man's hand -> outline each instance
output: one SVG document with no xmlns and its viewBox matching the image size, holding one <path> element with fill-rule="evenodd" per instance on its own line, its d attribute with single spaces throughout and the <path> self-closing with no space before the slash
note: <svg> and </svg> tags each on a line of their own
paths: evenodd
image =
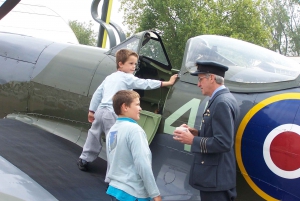
<svg viewBox="0 0 300 201">
<path fill-rule="evenodd" d="M 173 139 L 182 143 L 185 144 L 191 145 L 193 142 L 194 136 L 189 130 L 187 127 L 184 128 L 187 128 L 185 131 L 176 129 L 175 130 L 173 134 Z"/>
<path fill-rule="evenodd" d="M 158 197 L 154 197 L 153 200 L 156 201 L 162 201 L 161 196 L 156 196 Z"/>
<path fill-rule="evenodd" d="M 194 128 L 189 127 L 187 124 L 182 124 L 181 127 L 183 127 L 187 128 L 190 132 L 191 133 L 195 136 L 198 136 L 198 130 Z"/>
<path fill-rule="evenodd" d="M 88 120 L 91 124 L 94 120 L 94 113 L 90 111 L 89 111 L 88 116 Z"/>
</svg>

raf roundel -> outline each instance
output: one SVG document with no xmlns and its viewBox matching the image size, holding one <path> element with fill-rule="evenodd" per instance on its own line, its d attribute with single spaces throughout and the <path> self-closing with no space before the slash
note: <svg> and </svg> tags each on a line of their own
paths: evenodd
<svg viewBox="0 0 300 201">
<path fill-rule="evenodd" d="M 285 124 L 280 126 L 279 126 L 272 130 L 265 139 L 264 146 L 263 156 L 266 163 L 270 170 L 275 174 L 281 177 L 288 179 L 295 179 L 300 177 L 300 126 L 295 124 Z"/>
<path fill-rule="evenodd" d="M 288 200 L 290 201 L 299 200 L 300 194 L 299 188 L 300 184 L 300 93 L 287 93 L 273 96 L 258 103 L 252 108 L 248 112 L 243 119 L 237 131 L 236 144 L 236 156 L 238 165 L 243 176 L 252 189 L 259 195 L 266 200 L 271 201 Z"/>
</svg>

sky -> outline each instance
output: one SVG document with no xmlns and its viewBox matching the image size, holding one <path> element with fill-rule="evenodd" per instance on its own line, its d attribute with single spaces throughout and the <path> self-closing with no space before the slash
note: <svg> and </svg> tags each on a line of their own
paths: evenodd
<svg viewBox="0 0 300 201">
<path fill-rule="evenodd" d="M 92 29 L 97 35 L 99 31 L 99 24 L 92 18 L 91 11 L 91 5 L 94 0 L 21 0 L 21 2 L 8 14 L 0 21 L 0 31 L 22 34 L 35 37 L 46 39 L 53 41 L 79 44 L 78 41 L 74 33 L 69 26 L 67 22 L 76 20 L 82 23 L 92 23 Z M 116 23 L 126 32 L 126 27 L 122 24 L 123 18 L 123 13 L 119 10 L 120 6 L 120 0 L 111 0 L 113 3 L 110 20 Z M 101 0 L 97 10 L 100 17 L 101 17 L 101 9 L 103 0 Z M 107 40 L 106 48 L 109 48 L 109 40 Z M 4 1 L 6 0 L 0 0 L 0 6 Z M 117 43 L 121 42 L 117 36 Z"/>
<path fill-rule="evenodd" d="M 97 32 L 98 32 L 99 26 L 94 20 L 91 15 L 91 10 L 90 12 L 91 5 L 93 0 L 21 0 L 22 3 L 38 5 L 43 5 L 53 10 L 57 13 L 63 18 L 67 21 L 72 20 L 76 20 L 80 22 L 87 22 L 91 21 L 93 25 L 93 30 Z M 120 0 L 112 0 L 113 2 L 111 17 L 110 19 L 114 22 L 121 26 L 124 31 L 126 31 L 126 27 L 122 24 L 123 15 L 121 11 L 119 11 L 120 4 Z M 101 9 L 99 9 L 97 14 L 101 15 Z"/>
</svg>

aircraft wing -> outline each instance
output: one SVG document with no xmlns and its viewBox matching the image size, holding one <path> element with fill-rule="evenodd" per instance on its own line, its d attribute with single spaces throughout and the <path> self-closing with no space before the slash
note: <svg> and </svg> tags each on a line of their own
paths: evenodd
<svg viewBox="0 0 300 201">
<path fill-rule="evenodd" d="M 56 200 L 65 201 L 99 200 L 107 201 L 110 197 L 105 194 L 107 185 L 104 181 L 106 170 L 106 162 L 99 157 L 89 166 L 89 172 L 83 172 L 79 170 L 76 164 L 78 158 L 82 150 L 82 148 L 74 143 L 34 126 L 12 119 L 2 119 L 0 122 L 0 163 L 1 167 L 0 200 L 25 200 Z"/>
</svg>

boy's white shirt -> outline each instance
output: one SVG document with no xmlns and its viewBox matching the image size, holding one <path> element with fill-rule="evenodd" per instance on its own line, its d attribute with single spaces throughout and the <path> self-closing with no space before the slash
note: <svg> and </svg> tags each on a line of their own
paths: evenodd
<svg viewBox="0 0 300 201">
<path fill-rule="evenodd" d="M 113 73 L 106 77 L 99 87 L 96 90 L 93 95 L 90 103 L 89 110 L 94 112 L 98 109 L 96 108 L 101 108 L 106 107 L 113 112 L 114 112 L 112 105 L 112 98 L 115 94 L 116 93 L 121 90 L 144 89 L 144 90 L 155 89 L 161 87 L 161 81 L 149 79 L 141 79 L 129 73 L 125 73 L 121 71 L 118 71 Z"/>
<path fill-rule="evenodd" d="M 109 185 L 124 191 L 133 196 L 139 198 L 156 197 L 160 195 L 152 170 L 152 156 L 144 130 L 136 123 L 122 120 L 117 120 L 113 127 L 110 130 L 106 138 L 107 158 L 109 168 L 105 179 L 110 181 Z"/>
</svg>

